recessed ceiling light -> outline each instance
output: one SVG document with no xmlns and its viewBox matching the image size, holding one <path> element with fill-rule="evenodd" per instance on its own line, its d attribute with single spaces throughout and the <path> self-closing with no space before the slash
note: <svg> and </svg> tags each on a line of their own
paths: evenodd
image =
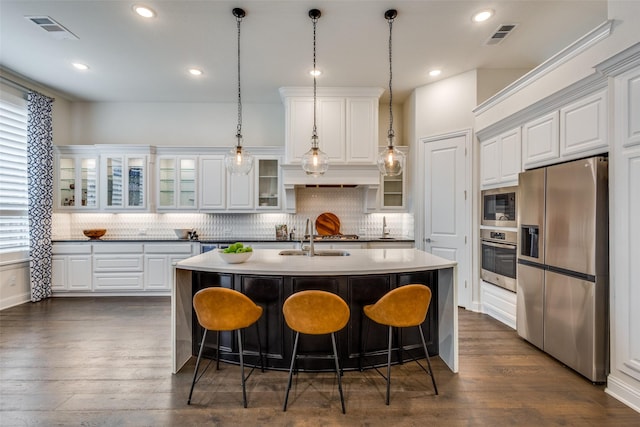
<svg viewBox="0 0 640 427">
<path fill-rule="evenodd" d="M 316 69 L 309 71 L 309 73 L 312 76 L 317 77 L 321 75 L 322 73 L 323 72 L 317 69 Z"/>
<path fill-rule="evenodd" d="M 490 9 L 485 9 L 487 10 L 483 10 L 476 13 L 472 16 L 472 21 L 477 23 L 486 21 L 487 20 L 493 16 L 494 12 L 494 11 Z"/>
<path fill-rule="evenodd" d="M 133 8 L 134 12 L 141 16 L 145 18 L 152 18 L 156 16 L 156 12 L 152 9 L 146 6 L 142 5 L 134 5 Z"/>
<path fill-rule="evenodd" d="M 433 77 L 439 76 L 441 74 L 441 70 L 437 69 L 436 69 L 429 71 L 429 75 Z"/>
<path fill-rule="evenodd" d="M 188 70 L 189 74 L 190 74 L 194 76 L 199 76 L 203 74 L 203 71 L 199 69 L 195 68 L 191 68 Z"/>
<path fill-rule="evenodd" d="M 71 64 L 74 65 L 72 66 L 79 70 L 88 70 L 89 68 L 89 66 L 85 64 L 76 62 L 76 63 Z"/>
</svg>

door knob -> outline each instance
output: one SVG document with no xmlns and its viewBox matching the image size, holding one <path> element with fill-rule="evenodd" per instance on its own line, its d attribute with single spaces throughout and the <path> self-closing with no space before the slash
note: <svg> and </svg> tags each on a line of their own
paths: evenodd
<svg viewBox="0 0 640 427">
<path fill-rule="evenodd" d="M 430 243 L 432 242 L 432 239 L 430 238 L 425 238 L 425 242 Z"/>
</svg>

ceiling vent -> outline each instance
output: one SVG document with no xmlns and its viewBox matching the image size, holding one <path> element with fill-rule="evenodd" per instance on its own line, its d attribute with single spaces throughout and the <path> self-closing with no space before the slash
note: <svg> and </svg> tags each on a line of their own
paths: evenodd
<svg viewBox="0 0 640 427">
<path fill-rule="evenodd" d="M 51 18 L 47 16 L 25 16 L 25 18 L 32 22 L 44 30 L 54 38 L 61 40 L 65 39 L 70 40 L 78 40 L 79 38 L 68 30 L 63 26 Z"/>
<path fill-rule="evenodd" d="M 516 28 L 517 24 L 501 24 L 494 33 L 485 43 L 485 45 L 496 45 L 500 43 Z"/>
</svg>

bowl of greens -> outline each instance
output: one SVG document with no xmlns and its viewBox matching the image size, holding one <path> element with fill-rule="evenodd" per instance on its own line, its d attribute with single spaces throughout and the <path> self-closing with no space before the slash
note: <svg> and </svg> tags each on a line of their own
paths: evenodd
<svg viewBox="0 0 640 427">
<path fill-rule="evenodd" d="M 253 254 L 253 250 L 251 246 L 245 246 L 242 242 L 237 242 L 230 245 L 224 249 L 220 249 L 218 253 L 223 260 L 227 263 L 232 264 L 242 263 L 248 260 Z"/>
</svg>

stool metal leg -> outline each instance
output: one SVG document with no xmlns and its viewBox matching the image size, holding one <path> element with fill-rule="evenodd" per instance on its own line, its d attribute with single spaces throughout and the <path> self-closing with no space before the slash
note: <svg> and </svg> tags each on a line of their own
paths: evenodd
<svg viewBox="0 0 640 427">
<path fill-rule="evenodd" d="M 363 343 L 362 346 L 360 356 L 358 359 L 359 366 L 359 370 L 362 372 L 364 370 L 363 363 L 366 356 L 367 343 L 368 341 L 369 327 L 371 320 L 367 317 L 365 315 L 363 337 L 361 338 Z"/>
<path fill-rule="evenodd" d="M 197 376 L 203 350 L 206 338 L 207 330 L 205 328 L 204 333 L 202 339 L 200 348 L 194 371 L 194 374 L 190 391 L 188 399 L 188 403 L 190 406 L 192 395 L 196 381 Z"/>
<path fill-rule="evenodd" d="M 331 336 L 333 348 L 333 352 L 336 370 L 338 381 L 338 385 L 341 403 L 342 409 L 342 413 L 344 414 L 346 413 L 345 409 L 345 405 L 344 401 L 342 388 L 341 383 L 341 373 L 339 365 L 339 359 L 338 361 L 336 342 L 335 337 L 335 333 L 331 332 Z"/>
<path fill-rule="evenodd" d="M 432 381 L 435 392 L 435 395 L 438 395 L 438 392 L 436 384 L 435 379 L 434 373 L 430 363 L 430 360 L 424 336 L 422 329 L 420 325 L 418 325 L 418 327 L 422 341 L 428 365 L 429 371 Z"/>
<path fill-rule="evenodd" d="M 245 383 L 244 367 L 243 354 L 242 337 L 241 330 L 238 328 L 237 333 L 239 349 L 239 357 L 241 372 L 241 379 L 243 398 L 243 404 L 244 408 L 247 408 L 247 401 Z"/>
<path fill-rule="evenodd" d="M 386 405 L 390 405 L 390 386 L 391 366 L 391 362 L 392 340 L 392 335 L 393 327 L 389 325 L 388 334 L 388 346 L 387 369 L 387 374 L 386 378 L 387 382 L 386 399 Z"/>
<path fill-rule="evenodd" d="M 285 398 L 283 407 L 283 411 L 286 411 L 287 407 L 288 399 L 292 383 L 292 375 L 295 362 L 296 358 L 297 352 L 298 341 L 300 333 L 296 332 L 294 343 L 293 351 L 289 373 L 287 386 Z"/>
<path fill-rule="evenodd" d="M 257 336 L 258 343 L 259 355 L 261 366 L 261 372 L 265 373 L 264 372 L 265 366 L 264 361 L 264 357 L 263 355 L 260 334 L 259 322 L 256 322 Z"/>
<path fill-rule="evenodd" d="M 220 364 L 219 366 L 220 360 L 220 331 L 217 331 L 216 336 L 216 370 L 219 370 L 220 368 Z"/>
</svg>

